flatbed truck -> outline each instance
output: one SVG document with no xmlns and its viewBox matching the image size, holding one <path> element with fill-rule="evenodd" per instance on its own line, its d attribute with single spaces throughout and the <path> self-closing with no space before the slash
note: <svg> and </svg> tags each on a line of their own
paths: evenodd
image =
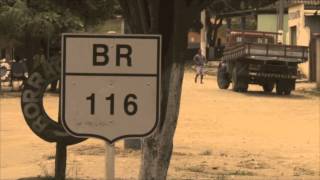
<svg viewBox="0 0 320 180">
<path fill-rule="evenodd" d="M 227 37 L 227 42 L 224 48 L 222 57 L 218 67 L 217 82 L 220 89 L 228 89 L 231 83 L 233 91 L 242 92 L 247 92 L 249 84 L 260 84 L 265 92 L 271 92 L 276 86 L 276 93 L 280 95 L 289 95 L 295 88 L 296 79 L 298 78 L 298 64 L 306 62 L 308 59 L 308 47 L 302 46 L 296 46 L 279 44 L 278 41 L 279 34 L 270 32 L 246 31 L 229 31 Z"/>
</svg>

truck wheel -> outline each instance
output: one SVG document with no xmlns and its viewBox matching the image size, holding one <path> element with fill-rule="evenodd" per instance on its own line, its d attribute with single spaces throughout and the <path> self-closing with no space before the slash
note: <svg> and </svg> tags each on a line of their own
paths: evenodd
<svg viewBox="0 0 320 180">
<path fill-rule="evenodd" d="M 217 75 L 217 79 L 218 87 L 221 89 L 228 89 L 228 88 L 230 84 L 230 80 L 228 76 L 227 69 L 227 67 L 221 64 L 219 64 Z"/>
<path fill-rule="evenodd" d="M 286 81 L 286 88 L 284 90 L 284 94 L 286 95 L 290 95 L 292 90 L 296 89 L 295 88 L 295 79 L 289 79 L 287 80 Z"/>
<path fill-rule="evenodd" d="M 233 69 L 232 74 L 232 88 L 234 91 L 241 92 L 247 92 L 248 88 L 248 66 L 246 64 L 242 63 L 236 63 Z"/>
<path fill-rule="evenodd" d="M 290 95 L 292 90 L 294 89 L 295 81 L 296 80 L 278 80 L 276 87 L 276 90 L 277 94 L 282 95 Z"/>
<path fill-rule="evenodd" d="M 238 91 L 241 92 L 247 92 L 248 90 L 248 83 L 244 82 L 246 81 L 244 79 L 242 82 L 241 80 L 241 84 L 240 87 Z"/>
<path fill-rule="evenodd" d="M 240 85 L 238 78 L 236 67 L 234 67 L 232 73 L 232 87 L 233 91 L 237 91 L 235 92 L 239 91 Z"/>
<path fill-rule="evenodd" d="M 272 91 L 274 88 L 274 83 L 272 82 L 265 82 L 267 83 L 263 84 L 263 88 L 264 92 L 268 92 L 268 93 L 272 92 Z"/>
<path fill-rule="evenodd" d="M 276 84 L 276 92 L 278 95 L 282 95 L 284 92 L 285 87 L 285 83 L 284 80 L 278 80 Z"/>
<path fill-rule="evenodd" d="M 291 89 L 285 89 L 284 92 L 285 95 L 290 95 L 291 93 Z"/>
</svg>

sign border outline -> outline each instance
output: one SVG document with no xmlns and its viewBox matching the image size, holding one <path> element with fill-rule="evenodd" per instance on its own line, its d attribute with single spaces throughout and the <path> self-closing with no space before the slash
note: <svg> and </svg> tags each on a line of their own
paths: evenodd
<svg viewBox="0 0 320 180">
<path fill-rule="evenodd" d="M 128 35 L 124 34 L 124 35 L 120 34 L 116 35 L 102 34 L 85 34 L 77 33 L 79 34 L 62 33 L 62 60 L 61 64 L 62 68 L 61 75 L 62 73 L 61 82 L 61 87 L 60 98 L 62 101 L 60 105 L 61 115 L 61 121 L 64 128 L 69 134 L 75 137 L 84 138 L 94 137 L 95 138 L 102 139 L 111 144 L 119 140 L 126 138 L 140 138 L 145 137 L 151 135 L 159 124 L 160 116 L 160 109 L 161 93 L 160 94 L 161 85 L 161 35 Z M 127 39 L 155 39 L 157 44 L 157 74 L 153 75 L 157 77 L 156 100 L 156 121 L 154 124 L 153 128 L 146 133 L 142 134 L 128 134 L 117 137 L 113 139 L 109 139 L 103 136 L 89 133 L 76 133 L 69 128 L 65 120 L 65 87 L 66 77 L 69 73 L 66 73 L 66 42 L 67 38 L 104 38 Z M 136 76 L 132 74 L 110 73 L 109 77 L 113 75 L 128 76 Z M 136 73 L 139 76 L 143 76 L 145 75 Z M 103 76 L 108 76 L 106 72 Z M 146 77 L 151 75 L 145 74 Z M 76 73 L 79 75 L 82 73 Z M 102 74 L 101 72 L 96 74 Z M 87 74 L 86 72 L 82 74 Z M 92 75 L 95 73 L 91 73 Z"/>
</svg>

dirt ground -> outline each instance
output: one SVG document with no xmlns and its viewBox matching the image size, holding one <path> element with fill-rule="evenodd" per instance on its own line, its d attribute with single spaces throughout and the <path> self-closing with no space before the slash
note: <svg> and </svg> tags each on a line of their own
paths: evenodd
<svg viewBox="0 0 320 180">
<path fill-rule="evenodd" d="M 174 149 L 168 179 L 182 179 L 257 180 L 261 179 L 274 180 L 320 180 L 320 107 L 319 94 L 308 92 L 316 85 L 309 83 L 297 83 L 298 90 L 290 96 L 279 96 L 274 93 L 268 94 L 262 92 L 261 87 L 252 85 L 247 93 L 236 93 L 230 90 L 221 90 L 217 88 L 215 76 L 206 76 L 204 84 L 194 84 L 192 73 L 186 72 L 184 80 L 179 120 L 174 140 Z M 21 111 L 19 93 L 5 93 L 1 95 L 0 110 L 0 139 L 1 161 L 0 180 L 31 179 L 30 177 L 49 177 L 53 175 L 55 145 L 45 142 L 33 134 L 23 119 Z M 68 148 L 68 155 L 67 174 L 70 179 L 103 179 L 105 163 L 104 158 L 105 145 L 103 141 L 96 139 L 91 139 Z M 123 141 L 118 141 L 116 145 L 116 178 L 121 179 L 137 179 L 140 163 L 140 152 L 123 150 Z M 46 109 L 51 117 L 57 119 L 58 99 L 57 95 L 48 94 L 44 101 Z"/>
</svg>

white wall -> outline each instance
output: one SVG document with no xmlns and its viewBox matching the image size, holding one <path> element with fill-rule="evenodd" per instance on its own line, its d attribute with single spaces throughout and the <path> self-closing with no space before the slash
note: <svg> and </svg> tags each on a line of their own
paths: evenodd
<svg viewBox="0 0 320 180">
<path fill-rule="evenodd" d="M 316 63 L 317 67 L 316 70 L 316 74 L 317 88 L 320 89 L 320 37 L 318 37 L 316 44 L 317 49 L 316 52 Z"/>
<path fill-rule="evenodd" d="M 297 45 L 304 46 L 309 46 L 310 41 L 310 37 L 311 33 L 310 32 L 310 28 L 305 26 L 305 25 L 304 4 L 300 4 L 296 5 L 289 7 L 288 12 L 288 30 L 289 32 L 287 34 L 287 44 L 290 44 L 291 40 L 291 33 L 290 28 L 296 26 L 297 30 Z M 305 62 L 307 63 L 303 63 L 299 65 L 299 68 L 302 73 L 308 78 L 309 78 L 309 61 Z"/>
</svg>

